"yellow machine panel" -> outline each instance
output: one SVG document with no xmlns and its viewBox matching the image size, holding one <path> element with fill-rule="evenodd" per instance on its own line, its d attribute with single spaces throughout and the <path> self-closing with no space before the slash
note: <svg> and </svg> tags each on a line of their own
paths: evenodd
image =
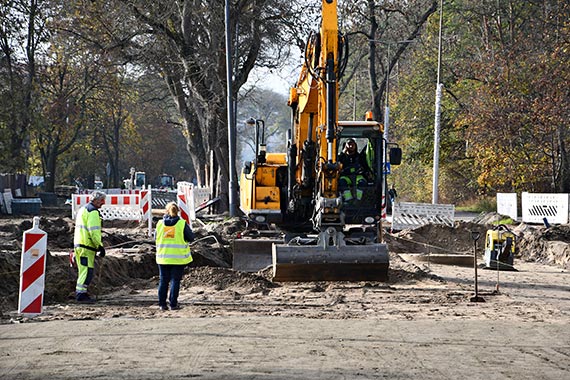
<svg viewBox="0 0 570 380">
<path fill-rule="evenodd" d="M 257 187 L 255 197 L 255 209 L 273 209 L 280 210 L 280 204 L 279 187 Z"/>
<path fill-rule="evenodd" d="M 258 186 L 276 186 L 276 171 L 277 167 L 273 166 L 258 166 L 256 170 L 255 177 L 257 187 Z"/>
</svg>

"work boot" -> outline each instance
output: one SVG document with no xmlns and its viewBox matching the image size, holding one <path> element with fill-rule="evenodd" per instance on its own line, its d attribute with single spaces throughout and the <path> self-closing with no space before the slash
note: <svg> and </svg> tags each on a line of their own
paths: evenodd
<svg viewBox="0 0 570 380">
<path fill-rule="evenodd" d="M 170 310 L 180 310 L 181 308 L 181 306 L 179 305 L 174 305 L 176 306 L 172 306 L 171 305 Z"/>
<path fill-rule="evenodd" d="M 92 304 L 96 302 L 96 300 L 90 297 L 85 293 L 80 293 L 82 294 L 78 294 L 76 299 L 78 303 Z"/>
<path fill-rule="evenodd" d="M 169 308 L 165 305 L 163 305 L 159 306 L 160 310 L 163 311 L 167 311 L 168 309 Z"/>
</svg>

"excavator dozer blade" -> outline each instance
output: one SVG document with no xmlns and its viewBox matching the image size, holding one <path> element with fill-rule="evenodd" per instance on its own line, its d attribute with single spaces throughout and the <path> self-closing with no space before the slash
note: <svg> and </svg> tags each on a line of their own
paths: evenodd
<svg viewBox="0 0 570 380">
<path fill-rule="evenodd" d="M 256 272 L 271 266 L 272 264 L 272 257 L 271 253 L 273 244 L 283 244 L 283 239 L 273 238 L 254 239 L 244 238 L 242 239 L 235 239 L 233 242 L 233 252 L 232 267 L 233 269 L 245 272 Z"/>
<path fill-rule="evenodd" d="M 388 281 L 389 257 L 386 244 L 349 245 L 329 247 L 325 249 L 321 246 L 311 245 L 282 245 L 275 244 L 272 249 L 273 271 L 273 280 L 282 282 L 293 281 L 297 282 L 314 281 Z"/>
</svg>

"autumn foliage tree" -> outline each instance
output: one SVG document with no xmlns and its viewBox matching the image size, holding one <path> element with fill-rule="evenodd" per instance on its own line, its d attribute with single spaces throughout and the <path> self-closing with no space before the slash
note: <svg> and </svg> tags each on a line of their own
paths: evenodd
<svg viewBox="0 0 570 380">
<path fill-rule="evenodd" d="M 444 15 L 442 79 L 444 85 L 440 163 L 444 201 L 454 202 L 482 195 L 493 195 L 499 191 L 514 191 L 547 192 L 568 191 L 569 176 L 568 145 L 569 141 L 568 126 L 569 93 L 563 84 L 568 82 L 568 21 L 569 5 L 563 2 L 555 1 L 502 2 L 453 0 L 444 2 Z M 437 25 L 432 18 L 422 45 L 415 50 L 411 60 L 403 63 L 404 73 L 402 77 L 396 115 L 402 128 L 398 134 L 405 142 L 407 155 L 415 159 L 416 170 L 424 170 L 426 175 L 431 175 L 433 136 L 433 95 L 435 88 L 436 47 Z M 423 189 L 414 189 L 416 196 L 430 192 L 426 182 Z M 411 188 L 416 185 L 403 176 L 402 180 Z M 420 104 L 417 99 L 427 98 Z"/>
</svg>

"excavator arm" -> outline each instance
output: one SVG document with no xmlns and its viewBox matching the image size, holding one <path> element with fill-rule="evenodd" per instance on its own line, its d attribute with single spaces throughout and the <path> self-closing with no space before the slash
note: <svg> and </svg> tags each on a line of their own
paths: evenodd
<svg viewBox="0 0 570 380">
<path fill-rule="evenodd" d="M 322 231 L 329 227 L 341 228 L 344 223 L 341 211 L 341 202 L 338 190 L 338 182 L 340 166 L 337 161 L 338 109 L 339 80 L 346 61 L 346 40 L 339 34 L 338 25 L 337 4 L 336 0 L 322 0 L 322 18 L 319 32 L 311 34 L 306 46 L 305 59 L 297 85 L 290 93 L 289 104 L 293 109 L 293 141 L 299 153 L 295 161 L 301 163 L 296 170 L 295 177 L 299 188 L 313 192 L 314 210 L 312 217 L 313 225 L 316 230 Z"/>
</svg>

